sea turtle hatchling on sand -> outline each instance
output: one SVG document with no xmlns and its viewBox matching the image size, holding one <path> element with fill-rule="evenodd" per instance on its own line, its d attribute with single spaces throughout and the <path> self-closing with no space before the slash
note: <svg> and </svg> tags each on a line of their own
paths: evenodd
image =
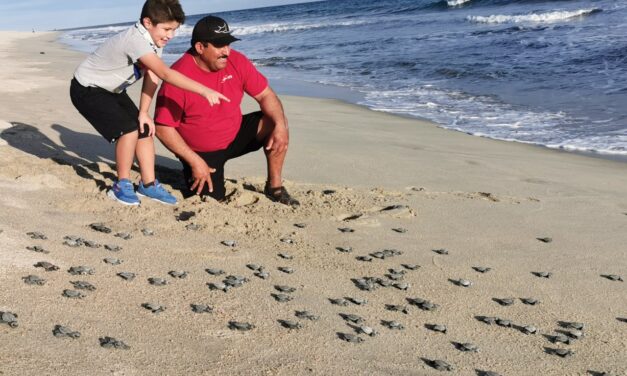
<svg viewBox="0 0 627 376">
<path fill-rule="evenodd" d="M 276 321 L 278 321 L 280 325 L 287 329 L 293 330 L 297 330 L 302 328 L 303 327 L 301 323 L 294 321 L 288 320 L 284 320 L 280 319 Z"/>
<path fill-rule="evenodd" d="M 115 258 L 104 258 L 103 261 L 104 262 L 107 264 L 112 265 L 119 265 L 123 262 L 119 259 Z"/>
<path fill-rule="evenodd" d="M 187 278 L 187 277 L 189 273 L 185 271 L 177 271 L 173 270 L 168 272 L 168 276 L 169 274 L 172 278 L 181 279 Z"/>
<path fill-rule="evenodd" d="M 514 304 L 515 303 L 515 299 L 513 298 L 493 298 L 493 300 L 502 306 L 510 306 Z"/>
<path fill-rule="evenodd" d="M 351 233 L 355 232 L 355 230 L 351 228 L 347 227 L 341 227 L 343 228 L 338 228 L 339 231 L 343 233 Z"/>
<path fill-rule="evenodd" d="M 378 335 L 378 332 L 369 326 L 362 325 L 358 327 L 359 333 L 360 333 L 373 337 Z"/>
<path fill-rule="evenodd" d="M 17 322 L 18 315 L 14 313 L 6 311 L 0 311 L 0 323 L 4 323 L 8 325 L 12 328 L 14 328 L 18 327 L 18 320 Z"/>
<path fill-rule="evenodd" d="M 191 304 L 190 306 L 193 312 L 196 313 L 211 313 L 213 312 L 213 308 L 210 306 L 202 304 Z"/>
<path fill-rule="evenodd" d="M 73 266 L 68 269 L 68 273 L 72 274 L 73 275 L 91 275 L 95 274 L 95 270 L 91 268 L 86 266 Z"/>
<path fill-rule="evenodd" d="M 583 331 L 575 329 L 570 329 L 566 331 L 563 333 L 573 339 L 581 339 L 584 335 Z"/>
<path fill-rule="evenodd" d="M 458 286 L 465 287 L 469 287 L 473 285 L 473 282 L 469 280 L 463 279 L 459 279 L 455 282 Z"/>
<path fill-rule="evenodd" d="M 212 283 L 207 283 L 207 287 L 208 286 L 210 290 L 220 290 L 225 292 L 229 292 L 228 291 L 231 287 L 221 282 L 214 282 Z"/>
<path fill-rule="evenodd" d="M 104 246 L 105 250 L 112 252 L 118 252 L 122 250 L 122 247 L 116 245 L 106 244 Z"/>
<path fill-rule="evenodd" d="M 265 271 L 255 271 L 254 274 L 256 277 L 266 280 L 264 279 L 268 279 L 270 276 L 269 272 Z"/>
<path fill-rule="evenodd" d="M 295 223 L 294 226 L 295 227 L 302 229 L 307 227 L 308 226 L 304 223 Z"/>
<path fill-rule="evenodd" d="M 394 287 L 400 290 L 405 291 L 409 289 L 411 285 L 409 283 L 403 282 L 397 282 L 393 284 Z"/>
<path fill-rule="evenodd" d="M 312 321 L 318 321 L 320 317 L 308 311 L 295 311 L 295 316 L 301 319 L 304 319 Z"/>
<path fill-rule="evenodd" d="M 521 302 L 527 305 L 536 305 L 540 303 L 541 302 L 537 299 L 533 298 L 520 298 Z"/>
<path fill-rule="evenodd" d="M 130 346 L 120 340 L 118 340 L 112 337 L 101 337 L 103 338 L 99 338 L 99 340 L 101 347 L 111 349 L 121 349 L 126 350 L 130 349 Z"/>
<path fill-rule="evenodd" d="M 87 296 L 79 291 L 67 289 L 65 289 L 62 295 L 65 297 L 73 299 L 82 299 L 86 297 Z"/>
<path fill-rule="evenodd" d="M 48 254 L 50 252 L 46 250 L 43 247 L 35 245 L 36 246 L 27 246 L 26 249 L 31 251 L 44 254 Z"/>
<path fill-rule="evenodd" d="M 213 268 L 208 268 L 204 270 L 209 274 L 215 276 L 224 275 L 225 273 L 225 271 L 221 269 Z"/>
<path fill-rule="evenodd" d="M 585 328 L 585 324 L 580 322 L 561 321 L 557 323 L 562 327 L 568 329 L 573 329 L 582 330 Z"/>
<path fill-rule="evenodd" d="M 245 277 L 241 276 L 233 275 L 228 275 L 223 281 L 227 286 L 236 288 L 239 287 L 243 286 L 243 284 L 249 282 L 249 279 Z"/>
<path fill-rule="evenodd" d="M 623 278 L 621 276 L 613 274 L 609 274 L 607 275 L 603 275 L 601 276 L 609 280 L 614 281 L 624 282 Z"/>
<path fill-rule="evenodd" d="M 563 358 L 569 357 L 574 355 L 574 351 L 569 349 L 557 348 L 559 349 L 547 349 L 547 353 L 559 356 Z"/>
<path fill-rule="evenodd" d="M 340 246 L 336 247 L 336 250 L 342 253 L 351 253 L 353 250 L 353 248 L 349 246 Z"/>
<path fill-rule="evenodd" d="M 130 281 L 134 279 L 136 275 L 134 274 L 136 273 L 128 272 L 121 272 L 116 274 L 124 280 Z"/>
<path fill-rule="evenodd" d="M 48 239 L 47 236 L 40 232 L 34 231 L 30 232 L 27 232 L 26 235 L 28 235 L 31 239 L 40 240 L 46 240 Z"/>
<path fill-rule="evenodd" d="M 425 327 L 430 330 L 435 332 L 442 333 L 446 334 L 447 330 L 447 326 L 442 324 L 425 324 Z"/>
<path fill-rule="evenodd" d="M 359 261 L 370 262 L 373 260 L 373 257 L 368 255 L 360 255 L 362 256 L 358 256 L 355 258 Z"/>
<path fill-rule="evenodd" d="M 28 275 L 28 276 L 21 278 L 25 281 L 23 282 L 30 285 L 37 285 L 41 286 L 45 284 L 46 282 L 46 280 L 42 278 L 35 275 Z"/>
<path fill-rule="evenodd" d="M 283 259 L 290 260 L 294 259 L 294 256 L 291 255 L 286 253 L 278 253 L 278 256 Z"/>
<path fill-rule="evenodd" d="M 368 300 L 363 298 L 348 297 L 345 299 L 356 305 L 364 305 L 368 303 Z"/>
<path fill-rule="evenodd" d="M 95 231 L 104 233 L 108 234 L 112 232 L 112 229 L 108 227 L 102 223 L 93 223 L 88 226 Z"/>
<path fill-rule="evenodd" d="M 385 306 L 386 310 L 394 312 L 401 312 L 405 314 L 409 314 L 409 311 L 407 307 L 403 305 L 386 304 Z"/>
<path fill-rule="evenodd" d="M 355 314 L 349 314 L 341 313 L 339 314 L 345 321 L 350 322 L 357 324 L 362 324 L 364 321 L 365 320 L 361 317 Z"/>
<path fill-rule="evenodd" d="M 150 277 L 148 280 L 149 284 L 156 286 L 163 286 L 168 284 L 167 280 L 163 279 L 164 278 Z"/>
<path fill-rule="evenodd" d="M 401 264 L 405 269 L 413 271 L 418 270 L 420 267 L 420 265 L 414 264 Z"/>
<path fill-rule="evenodd" d="M 201 226 L 197 224 L 193 223 L 188 223 L 190 224 L 185 225 L 185 229 L 189 231 L 199 231 L 201 228 Z"/>
<path fill-rule="evenodd" d="M 59 270 L 59 267 L 49 262 L 44 261 L 40 261 L 33 265 L 36 267 L 42 268 L 46 271 L 48 272 L 51 271 L 55 271 Z"/>
<path fill-rule="evenodd" d="M 493 269 L 489 267 L 475 266 L 471 268 L 480 273 L 486 273 L 492 270 Z"/>
<path fill-rule="evenodd" d="M 474 344 L 467 342 L 469 343 L 465 343 L 453 342 L 454 346 L 460 351 L 465 352 L 477 352 L 479 351 L 478 347 Z"/>
<path fill-rule="evenodd" d="M 439 306 L 438 305 L 431 302 L 430 301 L 419 298 L 406 298 L 409 303 L 409 304 L 414 305 L 421 309 L 422 310 L 428 311 L 432 311 L 436 310 Z"/>
<path fill-rule="evenodd" d="M 254 329 L 255 327 L 253 324 L 245 322 L 229 321 L 228 325 L 229 329 L 233 330 L 244 331 L 248 331 Z"/>
<path fill-rule="evenodd" d="M 158 314 L 166 310 L 166 307 L 158 304 L 152 303 L 145 303 L 141 304 L 142 307 L 150 311 L 155 314 Z"/>
<path fill-rule="evenodd" d="M 338 333 L 338 337 L 343 340 L 350 343 L 360 343 L 364 341 L 364 339 L 356 335 L 348 333 Z"/>
<path fill-rule="evenodd" d="M 278 291 L 284 293 L 292 293 L 296 291 L 297 290 L 296 288 L 284 285 L 275 285 L 274 288 Z"/>
<path fill-rule="evenodd" d="M 246 267 L 251 270 L 254 271 L 259 271 L 264 270 L 264 267 L 262 265 L 254 264 L 247 264 Z"/>
<path fill-rule="evenodd" d="M 278 267 L 277 269 L 282 272 L 288 274 L 292 274 L 296 271 L 293 268 L 289 267 Z"/>
<path fill-rule="evenodd" d="M 536 276 L 536 277 L 549 279 L 550 278 L 552 277 L 553 273 L 549 272 L 532 272 L 532 274 Z"/>
<path fill-rule="evenodd" d="M 147 228 L 143 228 L 141 231 L 144 236 L 152 236 L 156 233 L 151 229 Z"/>
<path fill-rule="evenodd" d="M 558 333 L 550 337 L 551 342 L 556 343 L 571 344 L 572 340 L 572 339 L 562 333 Z"/>
<path fill-rule="evenodd" d="M 476 372 L 478 372 L 478 376 L 500 376 L 502 375 L 498 373 L 493 371 L 484 371 L 480 370 Z"/>
<path fill-rule="evenodd" d="M 539 331 L 538 330 L 535 326 L 531 325 L 527 325 L 520 327 L 520 331 L 523 333 L 528 335 L 535 334 Z"/>
<path fill-rule="evenodd" d="M 382 319 L 381 324 L 389 329 L 394 330 L 401 330 L 405 329 L 404 325 L 396 321 L 393 320 L 389 321 L 383 320 Z"/>
<path fill-rule="evenodd" d="M 296 242 L 293 239 L 289 238 L 282 238 L 279 240 L 283 243 L 289 244 L 293 244 Z"/>
<path fill-rule="evenodd" d="M 449 255 L 449 254 L 448 250 L 444 249 L 433 249 L 432 251 L 438 254 L 443 255 Z"/>
<path fill-rule="evenodd" d="M 545 243 L 551 243 L 553 239 L 550 237 L 537 237 L 539 238 L 535 238 L 539 241 Z"/>
<path fill-rule="evenodd" d="M 237 244 L 238 243 L 234 240 L 223 240 L 225 241 L 221 241 L 221 244 L 228 247 L 235 247 Z"/>
<path fill-rule="evenodd" d="M 405 228 L 397 227 L 399 228 L 392 228 L 393 231 L 399 233 L 407 233 L 408 230 Z"/>
<path fill-rule="evenodd" d="M 70 282 L 74 287 L 74 288 L 82 290 L 92 291 L 96 290 L 96 287 L 90 283 L 86 281 L 72 281 Z"/>
<path fill-rule="evenodd" d="M 428 365 L 437 370 L 442 371 L 453 371 L 454 367 L 446 361 L 437 359 L 432 360 L 426 359 L 425 361 Z"/>
<path fill-rule="evenodd" d="M 509 328 L 513 326 L 513 323 L 509 320 L 508 319 L 496 318 L 496 325 Z"/>
<path fill-rule="evenodd" d="M 293 300 L 294 298 L 295 297 L 285 294 L 280 294 L 272 293 L 271 296 L 278 302 L 288 302 Z"/>
<path fill-rule="evenodd" d="M 132 235 L 130 233 L 124 232 L 120 232 L 113 235 L 116 237 L 118 237 L 124 240 L 128 240 L 132 239 Z"/>
<path fill-rule="evenodd" d="M 81 333 L 77 331 L 73 331 L 69 328 L 61 325 L 55 325 L 52 332 L 55 337 L 66 337 L 70 338 L 75 339 L 79 338 L 81 335 Z"/>
</svg>

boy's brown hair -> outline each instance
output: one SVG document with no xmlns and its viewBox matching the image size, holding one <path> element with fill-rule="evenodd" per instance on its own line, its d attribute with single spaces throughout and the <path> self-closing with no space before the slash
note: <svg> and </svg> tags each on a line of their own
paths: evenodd
<svg viewBox="0 0 627 376">
<path fill-rule="evenodd" d="M 185 19 L 185 15 L 178 0 L 148 0 L 144 3 L 141 14 L 140 23 L 144 18 L 148 17 L 153 24 L 163 23 L 173 21 L 183 24 Z"/>
</svg>

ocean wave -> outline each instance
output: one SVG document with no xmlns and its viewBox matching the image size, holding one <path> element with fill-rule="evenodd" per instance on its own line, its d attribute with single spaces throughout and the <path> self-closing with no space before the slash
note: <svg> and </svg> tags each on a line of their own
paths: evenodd
<svg viewBox="0 0 627 376">
<path fill-rule="evenodd" d="M 597 13 L 602 12 L 602 10 L 597 8 L 591 9 L 583 9 L 572 11 L 556 11 L 544 13 L 534 13 L 522 15 L 501 15 L 479 16 L 466 16 L 468 21 L 479 23 L 499 24 L 506 23 L 546 23 L 557 22 L 580 17 L 588 16 Z"/>
<path fill-rule="evenodd" d="M 471 1 L 472 0 L 447 0 L 446 2 L 449 7 L 454 7 L 462 5 Z"/>
</svg>

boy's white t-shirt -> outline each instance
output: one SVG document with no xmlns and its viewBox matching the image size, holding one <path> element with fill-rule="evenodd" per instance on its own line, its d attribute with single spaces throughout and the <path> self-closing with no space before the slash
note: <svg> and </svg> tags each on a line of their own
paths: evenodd
<svg viewBox="0 0 627 376">
<path fill-rule="evenodd" d="M 162 48 L 157 47 L 152 40 L 151 36 L 142 24 L 139 22 L 130 28 L 110 38 L 84 60 L 75 71 L 74 76 L 81 85 L 87 87 L 99 87 L 113 93 L 119 93 L 123 91 L 142 77 L 145 69 L 140 66 L 139 58 L 149 53 L 156 53 L 160 58 L 162 54 Z"/>
</svg>

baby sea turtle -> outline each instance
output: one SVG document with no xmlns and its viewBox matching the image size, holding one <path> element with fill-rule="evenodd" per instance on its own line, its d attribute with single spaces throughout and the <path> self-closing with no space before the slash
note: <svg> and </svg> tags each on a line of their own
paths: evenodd
<svg viewBox="0 0 627 376">
<path fill-rule="evenodd" d="M 246 322 L 229 321 L 228 325 L 229 329 L 233 330 L 244 331 L 248 331 L 254 329 L 255 327 L 254 325 Z"/>
<path fill-rule="evenodd" d="M 339 315 L 346 321 L 351 322 L 356 324 L 360 324 L 364 322 L 364 320 L 363 318 L 359 316 L 354 314 L 350 314 L 340 313 Z"/>
<path fill-rule="evenodd" d="M 421 309 L 421 310 L 430 311 L 436 310 L 438 307 L 438 305 L 430 302 L 426 300 L 419 298 L 406 298 L 409 303 L 409 304 L 414 305 Z"/>
<path fill-rule="evenodd" d="M 264 267 L 260 265 L 256 264 L 249 264 L 245 265 L 251 270 L 256 271 L 260 271 L 264 269 Z"/>
<path fill-rule="evenodd" d="M 158 304 L 152 303 L 145 303 L 141 304 L 142 307 L 150 311 L 155 314 L 158 314 L 166 310 L 166 307 Z"/>
<path fill-rule="evenodd" d="M 356 305 L 363 305 L 367 304 L 368 300 L 367 299 L 351 297 L 347 297 L 346 299 L 352 303 Z"/>
<path fill-rule="evenodd" d="M 88 226 L 95 231 L 105 233 L 107 234 L 112 232 L 111 228 L 110 228 L 106 226 L 102 223 L 93 223 Z"/>
<path fill-rule="evenodd" d="M 551 342 L 556 343 L 572 344 L 571 343 L 571 338 L 570 338 L 564 334 L 560 333 L 558 333 L 550 337 Z"/>
<path fill-rule="evenodd" d="M 618 275 L 610 274 L 606 275 L 603 275 L 601 276 L 609 280 L 614 281 L 618 281 L 622 282 L 624 281 L 622 277 Z"/>
<path fill-rule="evenodd" d="M 31 232 L 27 232 L 26 235 L 28 235 L 31 239 L 42 240 L 46 240 L 48 239 L 47 236 L 40 232 L 33 231 Z"/>
<path fill-rule="evenodd" d="M 438 324 L 425 324 L 425 327 L 430 330 L 441 333 L 445 333 L 444 334 L 447 332 L 447 328 L 446 325 Z"/>
<path fill-rule="evenodd" d="M 225 240 L 220 243 L 223 245 L 229 247 L 235 247 L 237 244 L 235 240 Z"/>
<path fill-rule="evenodd" d="M 396 321 L 390 321 L 382 320 L 381 323 L 381 325 L 393 330 L 402 330 L 406 328 L 400 323 Z"/>
<path fill-rule="evenodd" d="M 72 281 L 70 282 L 74 287 L 74 288 L 82 290 L 92 291 L 96 290 L 96 287 L 90 283 L 86 281 Z"/>
<path fill-rule="evenodd" d="M 403 280 L 404 278 L 404 274 L 401 274 L 389 273 L 385 275 L 387 276 L 386 277 L 391 280 L 396 281 Z"/>
<path fill-rule="evenodd" d="M 547 278 L 547 279 L 551 277 L 552 275 L 552 273 L 550 272 L 532 272 L 532 274 L 538 277 L 543 278 Z"/>
<path fill-rule="evenodd" d="M 351 233 L 355 232 L 355 230 L 351 228 L 347 227 L 341 227 L 343 228 L 338 228 L 339 231 L 343 233 Z"/>
<path fill-rule="evenodd" d="M 536 305 L 540 303 L 540 301 L 534 298 L 520 298 L 521 302 L 527 305 Z"/>
<path fill-rule="evenodd" d="M 74 339 L 78 339 L 81 335 L 81 333 L 77 331 L 73 331 L 69 328 L 61 325 L 55 325 L 55 326 L 52 332 L 55 337 L 68 337 Z"/>
<path fill-rule="evenodd" d="M 187 277 L 188 276 L 188 272 L 184 271 L 176 271 L 173 270 L 168 272 L 168 274 L 173 278 L 179 279 L 183 279 Z"/>
<path fill-rule="evenodd" d="M 209 274 L 215 276 L 217 276 L 225 274 L 225 271 L 221 269 L 213 268 L 208 268 L 204 270 Z"/>
<path fill-rule="evenodd" d="M 132 239 L 132 235 L 129 233 L 124 232 L 120 232 L 113 235 L 116 237 L 118 237 L 124 240 L 128 240 Z"/>
<path fill-rule="evenodd" d="M 494 301 L 503 306 L 510 306 L 514 304 L 515 302 L 514 298 L 493 298 L 493 302 Z"/>
<path fill-rule="evenodd" d="M 107 264 L 114 265 L 119 265 L 123 262 L 119 259 L 115 258 L 104 258 L 103 261 L 104 262 Z"/>
<path fill-rule="evenodd" d="M 406 274 L 406 270 L 401 268 L 390 268 L 388 270 L 390 274 L 397 274 L 404 275 Z"/>
<path fill-rule="evenodd" d="M 210 290 L 221 290 L 225 292 L 227 292 L 230 288 L 230 286 L 228 286 L 224 283 L 220 282 L 215 282 L 213 283 L 207 283 L 207 287 L 208 286 Z"/>
<path fill-rule="evenodd" d="M 154 277 L 150 277 L 149 279 L 148 277 L 148 281 L 151 285 L 158 286 L 163 286 L 168 284 L 168 283 L 165 279 Z"/>
<path fill-rule="evenodd" d="M 353 334 L 347 333 L 338 333 L 338 337 L 343 340 L 350 343 L 360 343 L 364 341 L 363 338 L 360 337 Z"/>
<path fill-rule="evenodd" d="M 296 242 L 293 239 L 289 238 L 282 238 L 279 240 L 283 243 L 289 244 L 293 244 Z"/>
<path fill-rule="evenodd" d="M 65 289 L 62 295 L 65 297 L 75 299 L 81 299 L 86 297 L 86 295 L 80 292 L 75 290 Z"/>
<path fill-rule="evenodd" d="M 6 311 L 0 311 L 0 323 L 5 323 L 8 325 L 12 328 L 14 328 L 18 327 L 18 320 L 17 322 L 18 315 L 14 313 Z"/>
<path fill-rule="evenodd" d="M 66 236 L 65 235 L 63 244 L 67 246 L 75 248 L 78 247 L 82 246 L 84 244 L 84 240 L 81 238 L 73 236 Z"/>
<path fill-rule="evenodd" d="M 336 247 L 336 248 L 339 252 L 346 253 L 351 253 L 353 250 L 353 248 L 349 246 L 345 247 L 341 246 Z"/>
<path fill-rule="evenodd" d="M 476 316 L 476 319 L 486 324 L 491 325 L 495 325 L 498 318 L 497 317 L 487 316 Z"/>
<path fill-rule="evenodd" d="M 85 266 L 73 266 L 68 269 L 68 273 L 72 274 L 73 275 L 91 275 L 95 274 L 95 272 L 92 268 Z"/>
<path fill-rule="evenodd" d="M 551 243 L 553 239 L 550 237 L 537 237 L 539 238 L 535 238 L 539 241 L 545 243 Z"/>
<path fill-rule="evenodd" d="M 194 313 L 211 313 L 213 312 L 213 308 L 207 305 L 201 304 L 190 304 L 191 308 Z"/>
<path fill-rule="evenodd" d="M 477 370 L 478 376 L 500 376 L 502 375 L 496 372 L 492 371 Z"/>
<path fill-rule="evenodd" d="M 360 261 L 370 262 L 374 259 L 371 256 L 367 255 L 363 255 L 361 256 L 357 256 L 356 259 Z"/>
<path fill-rule="evenodd" d="M 117 275 L 125 280 L 130 281 L 134 279 L 136 275 L 134 274 L 136 273 L 128 272 L 121 272 L 117 274 Z"/>
<path fill-rule="evenodd" d="M 432 251 L 438 254 L 443 255 L 449 255 L 449 252 L 445 249 L 433 249 Z"/>
<path fill-rule="evenodd" d="M 420 265 L 414 264 L 401 264 L 405 269 L 414 271 L 419 269 L 420 267 Z"/>
<path fill-rule="evenodd" d="M 546 352 L 550 354 L 559 356 L 563 358 L 572 356 L 574 355 L 574 351 L 573 350 L 560 348 L 558 349 L 546 348 Z"/>
<path fill-rule="evenodd" d="M 51 263 L 44 261 L 40 261 L 33 265 L 36 267 L 43 268 L 46 272 L 53 271 L 59 270 L 59 267 Z"/>
<path fill-rule="evenodd" d="M 330 189 L 326 189 L 322 191 L 322 194 L 325 195 L 331 195 L 336 193 L 336 190 Z"/>
<path fill-rule="evenodd" d="M 100 244 L 94 241 L 86 240 L 84 240 L 83 243 L 83 245 L 89 248 L 100 248 L 101 246 Z"/>
<path fill-rule="evenodd" d="M 373 337 L 378 335 L 378 332 L 372 328 L 368 326 L 363 325 L 358 327 L 359 333 L 360 333 Z"/>
<path fill-rule="evenodd" d="M 282 327 L 292 330 L 297 330 L 302 328 L 302 324 L 301 324 L 298 322 L 293 321 L 289 320 L 283 320 L 281 319 L 277 320 Z"/>
<path fill-rule="evenodd" d="M 453 371 L 454 367 L 450 364 L 447 362 L 443 360 L 435 359 L 436 360 L 422 359 L 424 360 L 426 364 L 435 369 L 441 371 Z"/>
<path fill-rule="evenodd" d="M 400 228 L 392 228 L 392 230 L 398 233 L 406 233 L 408 230 L 406 228 L 402 228 L 398 227 Z"/>
<path fill-rule="evenodd" d="M 291 260 L 295 257 L 286 253 L 279 253 L 278 256 L 283 259 L 290 260 Z"/>
<path fill-rule="evenodd" d="M 393 284 L 394 287 L 400 290 L 405 291 L 409 289 L 411 285 L 408 283 L 402 282 L 398 282 Z"/>
<path fill-rule="evenodd" d="M 381 259 L 385 259 L 389 257 L 399 256 L 403 254 L 403 252 L 395 249 L 385 249 L 379 252 L 372 253 L 371 256 L 376 257 Z"/>
<path fill-rule="evenodd" d="M 459 350 L 465 352 L 478 352 L 478 347 L 475 345 L 471 343 L 465 343 L 453 342 L 454 346 Z"/>
<path fill-rule="evenodd" d="M 104 246 L 105 250 L 113 252 L 118 252 L 122 250 L 122 247 L 115 245 L 105 244 Z"/>
<path fill-rule="evenodd" d="M 584 323 L 576 322 L 563 321 L 559 321 L 558 324 L 562 327 L 567 329 L 571 329 L 582 330 L 585 328 L 585 324 Z"/>
<path fill-rule="evenodd" d="M 496 318 L 496 324 L 499 326 L 504 327 L 508 327 L 508 328 L 513 326 L 512 322 L 509 320 L 508 319 Z"/>
<path fill-rule="evenodd" d="M 397 210 L 403 209 L 407 209 L 410 208 L 406 205 L 396 204 L 394 205 L 390 205 L 380 209 L 381 212 Z"/>
<path fill-rule="evenodd" d="M 26 284 L 33 285 L 38 285 L 40 286 L 45 284 L 46 282 L 46 280 L 35 275 L 29 275 L 27 276 L 22 278 Z"/>
<path fill-rule="evenodd" d="M 571 329 L 564 332 L 564 334 L 565 334 L 571 338 L 575 339 L 579 339 L 583 337 L 584 334 L 583 331 L 575 329 Z"/>
<path fill-rule="evenodd" d="M 472 269 L 480 273 L 486 273 L 492 270 L 493 269 L 489 267 L 475 266 L 476 267 L 472 267 Z"/>
<path fill-rule="evenodd" d="M 282 272 L 287 274 L 291 274 L 295 272 L 295 270 L 293 268 L 289 267 L 278 267 L 277 269 Z"/>
<path fill-rule="evenodd" d="M 141 231 L 144 236 L 153 236 L 155 234 L 153 230 L 151 229 L 145 228 L 141 230 Z"/>
<path fill-rule="evenodd" d="M 528 335 L 535 334 L 539 331 L 538 330 L 535 326 L 531 325 L 526 325 L 521 327 L 520 328 L 521 332 Z"/>
<path fill-rule="evenodd" d="M 228 275 L 224 280 L 223 282 L 227 285 L 231 287 L 240 287 L 245 283 L 249 282 L 249 279 L 245 277 L 241 276 L 232 275 Z"/>
<path fill-rule="evenodd" d="M 288 302 L 294 299 L 293 296 L 292 296 L 285 294 L 278 294 L 272 293 L 271 296 L 278 302 Z"/>
<path fill-rule="evenodd" d="M 373 284 L 374 289 L 375 289 L 379 286 L 384 287 L 388 287 L 392 286 L 393 282 L 387 279 L 379 278 L 374 278 L 370 280 L 367 282 Z"/>
<path fill-rule="evenodd" d="M 469 287 L 473 285 L 473 282 L 469 280 L 463 279 L 459 279 L 453 282 L 455 283 L 455 284 L 462 287 Z"/>
<path fill-rule="evenodd" d="M 301 319 L 307 319 L 305 320 L 315 321 L 319 320 L 320 317 L 308 311 L 295 311 L 295 316 Z"/>
<path fill-rule="evenodd" d="M 276 285 L 274 286 L 277 291 L 284 293 L 292 293 L 296 291 L 297 290 L 296 288 L 284 285 Z"/>
<path fill-rule="evenodd" d="M 295 227 L 302 229 L 307 227 L 308 226 L 304 223 L 295 223 L 294 226 Z"/>
<path fill-rule="evenodd" d="M 258 271 L 254 272 L 254 275 L 259 278 L 264 279 L 264 280 L 269 278 L 270 276 L 269 272 L 265 271 Z"/>
<path fill-rule="evenodd" d="M 120 340 L 118 340 L 112 337 L 101 337 L 103 338 L 99 338 L 99 340 L 101 347 L 111 349 L 121 349 L 126 350 L 130 349 L 130 346 Z"/>
<path fill-rule="evenodd" d="M 34 245 L 36 246 L 27 246 L 26 249 L 31 251 L 44 254 L 48 254 L 50 252 L 41 247 L 42 246 L 38 246 Z"/>
<path fill-rule="evenodd" d="M 353 279 L 353 283 L 354 283 L 356 287 L 363 291 L 372 291 L 378 288 L 377 283 L 376 285 L 376 280 L 373 278 L 365 277 L 367 278 L 363 278 Z"/>
<path fill-rule="evenodd" d="M 385 306 L 386 310 L 396 312 L 401 312 L 408 315 L 409 311 L 407 307 L 403 305 L 399 305 L 387 304 Z"/>
<path fill-rule="evenodd" d="M 196 213 L 192 211 L 181 211 L 176 217 L 177 220 L 180 221 L 187 221 L 196 215 Z"/>
</svg>

